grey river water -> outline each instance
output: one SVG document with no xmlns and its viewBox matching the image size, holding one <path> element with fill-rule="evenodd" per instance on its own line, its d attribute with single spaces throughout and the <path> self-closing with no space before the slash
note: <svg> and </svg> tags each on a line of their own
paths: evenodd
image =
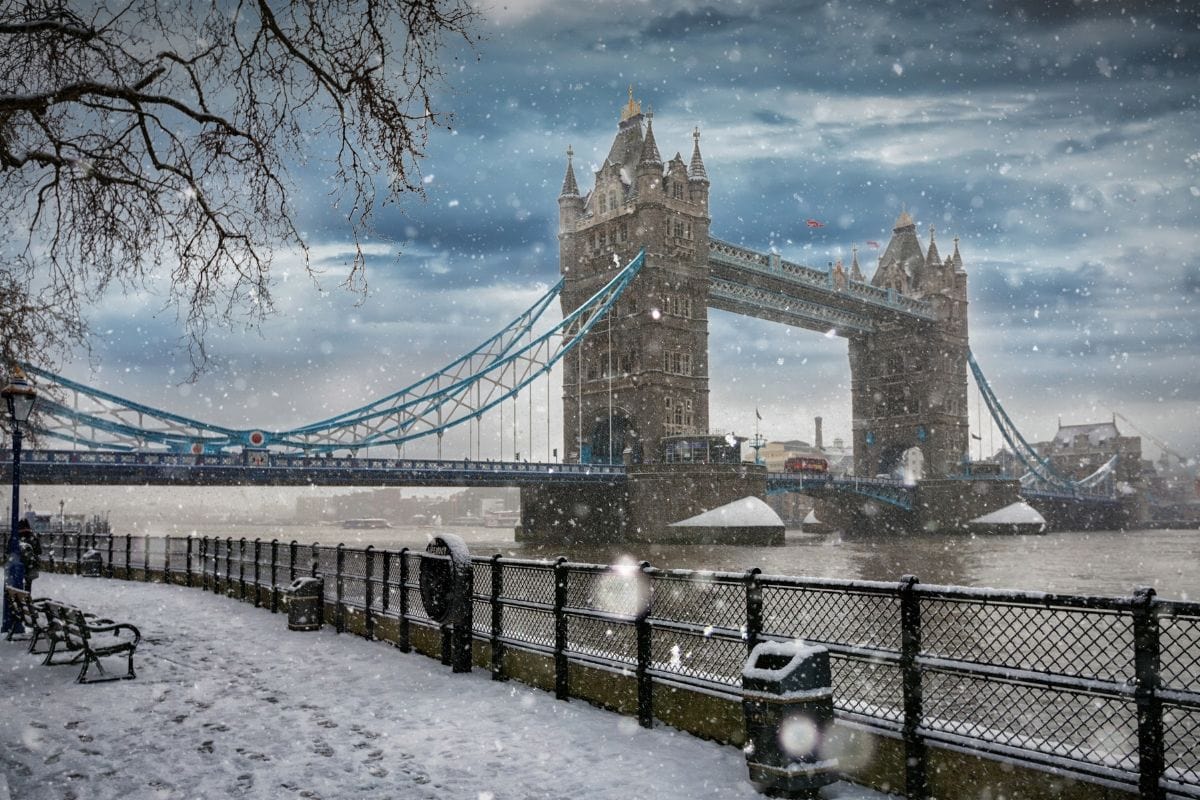
<svg viewBox="0 0 1200 800">
<path fill-rule="evenodd" d="M 241 526 L 155 526 L 151 534 L 229 536 L 333 545 L 424 548 L 430 537 L 444 531 L 462 536 L 474 555 L 488 556 L 497 553 L 512 557 L 549 559 L 562 555 L 572 560 L 593 563 L 645 560 L 658 567 L 739 571 L 755 566 L 770 574 L 850 579 L 894 580 L 909 572 L 927 583 L 1100 595 L 1125 595 L 1141 584 L 1153 586 L 1161 598 L 1200 601 L 1200 530 L 1154 530 L 1119 532 L 1066 532 L 1037 536 L 986 537 L 925 535 L 908 537 L 846 538 L 836 534 L 809 534 L 789 530 L 785 545 L 778 547 L 617 545 L 606 547 L 538 546 L 516 542 L 511 532 L 500 529 L 457 527 L 401 527 L 379 530 L 347 530 L 332 526 L 262 524 Z"/>
</svg>

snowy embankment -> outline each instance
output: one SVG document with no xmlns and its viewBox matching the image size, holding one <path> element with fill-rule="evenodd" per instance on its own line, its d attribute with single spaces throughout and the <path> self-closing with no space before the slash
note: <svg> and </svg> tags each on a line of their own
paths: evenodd
<svg viewBox="0 0 1200 800">
<path fill-rule="evenodd" d="M 741 752 L 663 727 L 645 731 L 634 720 L 577 702 L 566 703 L 522 684 L 492 682 L 484 670 L 458 676 L 435 660 L 330 630 L 302 634 L 286 631 L 286 617 L 194 589 L 50 575 L 37 579 L 34 594 L 58 599 L 139 627 L 144 637 L 135 657 L 137 680 L 75 685 L 76 666 L 45 667 L 19 643 L 0 642 L 0 689 L 8 705 L 0 720 L 0 800 L 156 798 L 463 798 L 467 800 L 521 800 L 525 798 L 756 798 Z M 822 792 L 829 798 L 880 798 L 885 797 L 841 783 Z"/>
</svg>

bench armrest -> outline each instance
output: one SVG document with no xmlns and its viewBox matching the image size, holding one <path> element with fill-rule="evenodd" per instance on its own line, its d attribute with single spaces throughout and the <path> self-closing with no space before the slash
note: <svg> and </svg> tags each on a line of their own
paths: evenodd
<svg viewBox="0 0 1200 800">
<path fill-rule="evenodd" d="M 96 626 L 89 624 L 88 629 L 89 633 L 103 633 L 111 631 L 116 632 L 123 629 L 132 631 L 134 638 L 134 643 L 135 647 L 140 641 L 141 635 L 137 627 L 128 623 L 119 623 L 110 625 Z"/>
</svg>

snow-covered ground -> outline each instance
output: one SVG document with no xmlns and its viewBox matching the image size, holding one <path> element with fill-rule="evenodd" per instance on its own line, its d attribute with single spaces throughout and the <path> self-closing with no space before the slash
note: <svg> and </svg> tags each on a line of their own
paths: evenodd
<svg viewBox="0 0 1200 800">
<path fill-rule="evenodd" d="M 0 693 L 6 705 L 0 721 L 0 800 L 256 798 L 463 798 L 467 800 L 521 800 L 525 798 L 755 798 L 741 751 L 667 728 L 641 729 L 634 719 L 597 709 L 581 701 L 561 702 L 544 692 L 514 682 L 496 683 L 483 671 L 457 676 L 434 659 L 329 630 L 313 633 L 287 632 L 286 617 L 195 589 L 46 574 L 35 582 L 35 596 L 49 596 L 139 627 L 144 637 L 135 658 L 137 680 L 75 685 L 76 666 L 45 667 L 19 643 L 0 642 Z M 885 798 L 846 783 L 823 789 L 826 798 Z M 115 658 L 110 668 L 123 670 L 123 659 Z"/>
</svg>

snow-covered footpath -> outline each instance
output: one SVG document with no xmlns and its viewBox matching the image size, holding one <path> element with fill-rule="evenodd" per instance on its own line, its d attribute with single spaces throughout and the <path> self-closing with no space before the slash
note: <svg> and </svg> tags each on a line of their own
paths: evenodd
<svg viewBox="0 0 1200 800">
<path fill-rule="evenodd" d="M 33 595 L 52 597 L 139 627 L 144 637 L 135 657 L 137 680 L 78 686 L 75 666 L 45 667 L 19 643 L 0 642 L 0 800 L 183 798 L 464 798 L 468 800 L 518 800 L 526 798 L 755 798 L 742 753 L 668 728 L 641 729 L 634 720 L 518 684 L 492 682 L 485 671 L 457 676 L 433 659 L 327 629 L 314 633 L 288 632 L 285 617 L 194 589 L 49 575 L 37 579 Z M 883 798 L 878 794 L 841 783 L 822 792 L 828 798 Z M 109 659 L 113 670 L 123 670 L 123 658 Z"/>
</svg>

